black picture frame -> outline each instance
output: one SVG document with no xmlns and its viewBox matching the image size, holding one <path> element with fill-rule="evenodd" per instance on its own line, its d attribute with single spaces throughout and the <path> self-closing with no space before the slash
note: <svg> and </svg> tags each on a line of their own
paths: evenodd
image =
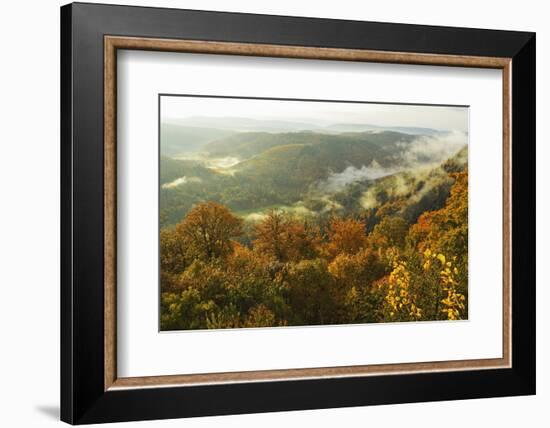
<svg viewBox="0 0 550 428">
<path fill-rule="evenodd" d="M 73 424 L 78 424 L 355 406 L 535 394 L 535 100 L 535 33 L 276 16 L 74 3 L 61 7 L 61 420 Z M 104 35 L 272 44 L 455 55 L 506 57 L 512 59 L 512 274 L 512 368 L 371 376 L 119 390 L 104 390 L 104 244 L 104 154 L 103 147 L 104 127 Z"/>
</svg>

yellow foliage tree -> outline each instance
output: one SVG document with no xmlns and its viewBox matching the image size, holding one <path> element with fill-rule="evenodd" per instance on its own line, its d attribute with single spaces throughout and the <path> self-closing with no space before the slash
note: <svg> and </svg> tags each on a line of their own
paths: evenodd
<svg viewBox="0 0 550 428">
<path fill-rule="evenodd" d="M 385 299 L 389 307 L 388 315 L 390 320 L 401 321 L 413 321 L 421 319 L 422 315 L 422 309 L 417 306 L 415 293 L 411 285 L 411 275 L 408 269 L 407 262 L 401 260 L 393 262 L 393 269 L 387 279 L 387 293 Z"/>
</svg>

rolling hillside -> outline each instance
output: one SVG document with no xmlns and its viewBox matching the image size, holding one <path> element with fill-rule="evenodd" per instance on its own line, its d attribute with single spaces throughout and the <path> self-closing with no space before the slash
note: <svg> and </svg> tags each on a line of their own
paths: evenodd
<svg viewBox="0 0 550 428">
<path fill-rule="evenodd" d="M 335 209 L 350 213 L 359 213 L 391 202 L 400 203 L 400 211 L 411 221 L 424 207 L 438 207 L 447 196 L 452 181 L 442 165 L 452 162 L 455 169 L 463 168 L 468 153 L 463 145 L 455 141 L 443 146 L 434 136 L 419 136 L 390 131 L 378 132 L 345 132 L 337 135 L 303 132 L 273 134 L 255 132 L 234 134 L 201 144 L 201 154 L 193 158 L 183 159 L 161 156 L 161 224 L 166 225 L 175 224 L 197 203 L 204 200 L 215 200 L 244 215 L 260 214 L 269 207 L 277 207 L 305 215 L 318 215 Z M 236 160 L 223 167 L 225 158 Z"/>
<path fill-rule="evenodd" d="M 376 155 L 375 151 L 390 152 L 396 150 L 397 145 L 413 141 L 414 136 L 407 134 L 387 131 L 382 133 L 364 132 L 348 132 L 334 135 L 314 132 L 298 132 L 274 134 L 268 133 L 240 133 L 208 143 L 202 149 L 211 156 L 237 156 L 244 159 L 261 154 L 265 156 L 270 156 L 266 151 L 275 147 L 297 145 L 319 146 L 323 152 L 320 156 L 327 155 L 329 150 L 340 159 L 351 154 L 363 157 Z M 364 151 L 370 153 L 365 156 Z"/>
</svg>

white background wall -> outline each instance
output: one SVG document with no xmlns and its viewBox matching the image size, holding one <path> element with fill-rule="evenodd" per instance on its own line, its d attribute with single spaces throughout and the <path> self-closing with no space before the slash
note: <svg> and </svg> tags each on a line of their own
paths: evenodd
<svg viewBox="0 0 550 428">
<path fill-rule="evenodd" d="M 0 11 L 1 52 L 0 88 L 0 242 L 0 425 L 8 427 L 41 427 L 58 425 L 59 385 L 59 91 L 59 6 L 64 3 L 57 0 L 3 2 Z M 507 398 L 313 411 L 145 422 L 141 426 L 217 427 L 346 426 L 466 427 L 490 424 L 495 427 L 544 426 L 548 424 L 547 407 L 550 403 L 549 334 L 549 316 L 544 302 L 549 299 L 547 266 L 549 231 L 549 203 L 546 185 L 550 182 L 548 131 L 543 128 L 548 117 L 550 30 L 544 1 L 495 1 L 463 0 L 459 2 L 392 0 L 371 2 L 352 0 L 299 2 L 295 0 L 260 1 L 234 0 L 150 0 L 124 2 L 128 4 L 334 18 L 537 31 L 537 123 L 537 159 L 538 309 L 538 395 L 534 397 Z"/>
</svg>

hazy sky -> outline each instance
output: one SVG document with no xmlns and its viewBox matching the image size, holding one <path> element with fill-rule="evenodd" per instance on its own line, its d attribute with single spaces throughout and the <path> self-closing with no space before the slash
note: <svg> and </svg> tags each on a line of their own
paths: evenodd
<svg viewBox="0 0 550 428">
<path fill-rule="evenodd" d="M 350 123 L 369 124 L 379 126 L 411 126 L 464 132 L 468 132 L 468 108 L 464 107 L 421 106 L 409 105 L 356 103 L 314 102 L 245 99 L 165 96 L 161 96 L 161 115 L 163 121 L 201 116 L 220 117 L 241 117 L 255 119 L 280 120 L 302 122 L 323 126 L 339 123 Z"/>
</svg>

